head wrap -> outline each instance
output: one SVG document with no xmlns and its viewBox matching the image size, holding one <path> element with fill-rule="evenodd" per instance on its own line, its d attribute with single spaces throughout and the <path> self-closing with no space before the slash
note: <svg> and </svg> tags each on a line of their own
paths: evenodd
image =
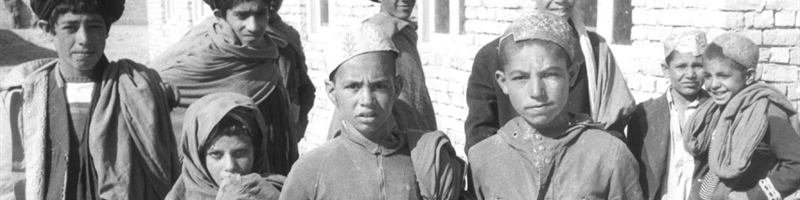
<svg viewBox="0 0 800 200">
<path fill-rule="evenodd" d="M 254 146 L 254 160 L 251 173 L 262 174 L 269 172 L 268 165 L 266 144 L 268 139 L 264 120 L 254 102 L 248 97 L 238 93 L 225 92 L 209 94 L 191 105 L 186 111 L 183 128 L 182 139 L 179 149 L 183 163 L 182 174 L 167 199 L 206 199 L 215 197 L 221 184 L 214 181 L 204 162 L 204 151 L 207 141 L 213 138 L 212 132 L 219 122 L 228 114 L 233 114 L 243 118 L 255 118 L 258 127 L 248 127 L 255 132 L 250 136 Z"/>
<path fill-rule="evenodd" d="M 50 20 L 51 16 L 58 5 L 73 5 L 93 7 L 95 11 L 103 17 L 107 24 L 113 23 L 120 19 L 124 10 L 125 0 L 31 0 L 30 4 L 33 11 L 40 20 Z"/>
<path fill-rule="evenodd" d="M 726 33 L 715 38 L 712 42 L 712 44 L 720 47 L 722 52 L 721 53 L 732 60 L 745 67 L 754 69 L 757 67 L 759 56 L 759 50 L 757 45 L 749 39 L 740 35 L 731 33 Z"/>
<path fill-rule="evenodd" d="M 555 43 L 564 49 L 568 55 L 570 60 L 574 60 L 576 57 L 577 51 L 579 47 L 572 26 L 565 20 L 558 16 L 548 13 L 538 11 L 528 15 L 524 16 L 514 21 L 506 30 L 501 38 L 501 42 L 498 49 L 502 49 L 504 44 L 502 41 L 510 37 L 514 38 L 514 42 L 537 39 Z"/>
<path fill-rule="evenodd" d="M 382 33 L 377 25 L 369 23 L 362 23 L 360 24 L 349 28 L 334 41 L 328 44 L 329 45 L 325 50 L 325 56 L 326 72 L 330 75 L 344 62 L 356 56 L 367 53 L 372 52 L 388 51 L 398 53 L 400 53 L 392 41 L 392 36 Z"/>
<path fill-rule="evenodd" d="M 685 53 L 690 53 L 695 56 L 702 55 L 707 45 L 706 33 L 702 31 L 698 30 L 691 30 L 672 35 L 664 40 L 663 44 L 664 48 L 664 57 L 667 57 L 674 51 Z"/>
<path fill-rule="evenodd" d="M 212 10 L 216 10 L 223 7 L 230 7 L 226 9 L 229 9 L 235 5 L 231 5 L 233 1 L 234 0 L 202 0 L 208 5 L 209 5 Z M 270 5 L 270 10 L 272 13 L 273 8 L 276 4 L 273 0 L 258 0 L 261 1 L 267 1 L 268 5 Z M 281 2 L 276 5 L 280 6 L 280 3 L 282 3 L 282 0 L 279 1 Z M 274 11 L 277 12 L 277 10 Z"/>
</svg>

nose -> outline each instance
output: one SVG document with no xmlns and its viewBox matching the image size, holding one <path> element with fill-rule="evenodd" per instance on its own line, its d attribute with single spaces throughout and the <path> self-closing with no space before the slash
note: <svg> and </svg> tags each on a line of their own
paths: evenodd
<svg viewBox="0 0 800 200">
<path fill-rule="evenodd" d="M 706 82 L 707 90 L 712 91 L 717 89 L 721 87 L 721 85 L 719 81 L 717 79 L 713 78 L 707 78 L 705 82 Z"/>
<path fill-rule="evenodd" d="M 698 72 L 694 69 L 688 66 L 684 72 L 686 78 L 692 80 L 696 80 L 698 76 Z"/>
<path fill-rule="evenodd" d="M 362 88 L 359 92 L 358 97 L 359 95 L 359 105 L 363 106 L 364 107 L 371 107 L 374 101 L 372 89 L 371 87 L 362 87 Z"/>
<path fill-rule="evenodd" d="M 77 43 L 81 45 L 86 45 L 87 41 L 88 41 L 89 35 L 87 31 L 85 26 L 80 26 L 80 27 L 75 34 L 75 38 L 76 42 Z"/>
<path fill-rule="evenodd" d="M 538 99 L 542 98 L 545 94 L 542 80 L 538 78 L 532 78 L 528 81 L 527 85 L 527 89 L 529 94 L 532 99 Z"/>
<path fill-rule="evenodd" d="M 235 159 L 231 156 L 225 156 L 223 159 L 224 164 L 223 169 L 226 172 L 233 173 L 238 172 L 239 165 L 235 162 Z"/>
<path fill-rule="evenodd" d="M 252 33 L 256 33 L 260 31 L 258 30 L 262 28 L 261 27 L 259 23 L 261 21 L 257 20 L 256 16 L 251 16 L 245 20 L 245 29 L 251 32 Z"/>
</svg>

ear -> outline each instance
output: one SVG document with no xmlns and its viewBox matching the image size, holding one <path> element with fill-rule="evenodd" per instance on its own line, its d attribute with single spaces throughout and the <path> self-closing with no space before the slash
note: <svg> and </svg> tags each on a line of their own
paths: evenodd
<svg viewBox="0 0 800 200">
<path fill-rule="evenodd" d="M 749 85 L 755 83 L 757 80 L 757 75 L 756 70 L 752 68 L 749 68 L 745 70 L 746 84 Z"/>
<path fill-rule="evenodd" d="M 395 93 L 395 99 L 398 99 L 400 95 L 403 88 L 403 86 L 404 80 L 402 76 L 396 74 L 394 83 Z"/>
<path fill-rule="evenodd" d="M 335 84 L 333 81 L 329 80 L 325 80 L 326 91 L 329 98 L 334 105 L 338 107 L 338 103 L 334 93 L 335 89 Z"/>
<path fill-rule="evenodd" d="M 50 24 L 50 23 L 44 20 L 39 20 L 35 22 L 35 26 L 37 29 L 41 31 L 41 33 L 45 35 L 48 39 L 52 39 L 51 32 L 50 32 L 47 30 Z M 52 30 L 53 32 L 54 34 L 54 30 Z"/>
<path fill-rule="evenodd" d="M 668 67 L 667 63 L 666 63 L 662 61 L 661 64 L 662 73 L 665 77 L 669 75 L 668 68 L 669 70 L 669 65 Z"/>
<path fill-rule="evenodd" d="M 582 61 L 581 63 L 576 63 L 569 67 L 568 70 L 569 80 L 569 84 L 570 86 L 574 86 L 578 77 L 582 65 Z"/>
<path fill-rule="evenodd" d="M 222 11 L 218 9 L 214 9 L 213 12 L 214 16 L 219 19 L 224 19 L 225 17 Z"/>
<path fill-rule="evenodd" d="M 506 86 L 506 84 L 507 80 L 503 71 L 499 70 L 498 69 L 495 73 L 495 78 L 497 82 L 500 86 L 504 94 L 508 94 L 507 84 Z"/>
</svg>

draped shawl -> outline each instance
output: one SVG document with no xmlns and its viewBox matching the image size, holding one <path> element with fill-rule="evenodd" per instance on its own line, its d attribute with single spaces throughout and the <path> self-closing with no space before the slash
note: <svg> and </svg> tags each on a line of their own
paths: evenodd
<svg viewBox="0 0 800 200">
<path fill-rule="evenodd" d="M 259 105 L 280 83 L 281 78 L 276 63 L 278 56 L 278 50 L 274 43 L 268 38 L 258 47 L 247 47 L 236 44 L 240 43 L 233 30 L 225 21 L 211 16 L 193 28 L 180 40 L 159 57 L 153 61 L 153 67 L 160 72 L 164 80 L 176 86 L 181 91 L 181 100 L 178 106 L 185 108 L 205 95 L 217 92 L 236 92 L 252 98 Z"/>
<path fill-rule="evenodd" d="M 176 145 L 169 122 L 170 98 L 157 73 L 146 67 L 129 60 L 121 60 L 109 63 L 100 83 L 99 96 L 89 124 L 89 150 L 97 175 L 97 191 L 102 199 L 160 199 L 167 195 L 169 187 L 177 177 L 179 166 L 177 154 L 172 146 Z M 25 190 L 26 199 L 43 199 L 46 191 L 45 169 L 48 164 L 45 158 L 45 142 L 47 127 L 48 83 L 50 71 L 54 69 L 57 61 L 54 60 L 40 67 L 29 76 L 22 85 L 24 98 L 20 122 L 23 138 L 26 185 Z"/>
<path fill-rule="evenodd" d="M 265 174 L 269 171 L 266 146 L 268 139 L 264 119 L 254 103 L 249 97 L 237 93 L 227 92 L 210 94 L 194 103 L 186 112 L 180 149 L 183 162 L 182 173 L 179 179 L 173 187 L 166 199 L 189 199 L 193 200 L 208 199 L 215 199 L 220 188 L 219 184 L 214 181 L 204 162 L 204 151 L 206 142 L 210 139 L 214 127 L 230 112 L 235 108 L 241 108 L 247 111 L 249 115 L 255 117 L 259 128 L 250 127 L 250 130 L 260 130 L 251 136 L 254 147 L 254 160 L 251 173 L 260 174 Z M 265 192 L 271 191 L 265 188 Z"/>
<path fill-rule="evenodd" d="M 767 129 L 769 116 L 768 111 L 770 104 L 777 106 L 787 113 L 792 127 L 796 130 L 800 130 L 797 113 L 787 98 L 771 85 L 760 83 L 756 83 L 745 88 L 732 98 L 723 108 L 712 101 L 708 101 L 701 105 L 695 114 L 686 123 L 686 128 L 683 133 L 685 140 L 685 148 L 691 155 L 698 155 L 708 151 L 709 165 L 710 169 L 717 174 L 720 178 L 731 179 L 738 177 L 749 167 L 752 155 L 759 143 L 765 135 Z"/>
</svg>

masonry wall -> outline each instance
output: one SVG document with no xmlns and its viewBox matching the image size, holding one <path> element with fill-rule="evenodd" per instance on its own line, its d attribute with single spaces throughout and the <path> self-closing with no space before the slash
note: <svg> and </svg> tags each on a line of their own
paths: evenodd
<svg viewBox="0 0 800 200">
<path fill-rule="evenodd" d="M 800 41 L 800 1 L 794 0 L 640 0 L 618 1 L 631 3 L 631 45 L 613 45 L 612 49 L 638 103 L 659 95 L 669 86 L 661 71 L 660 64 L 663 51 L 659 42 L 670 34 L 694 27 L 709 31 L 709 41 L 726 31 L 738 31 L 750 37 L 761 46 L 762 81 L 770 83 L 781 89 L 796 105 L 800 106 Z M 414 19 L 419 22 L 419 48 L 429 90 L 434 106 L 439 129 L 448 134 L 459 154 L 463 156 L 464 134 L 464 121 L 467 115 L 466 88 L 474 56 L 480 47 L 499 36 L 512 21 L 535 8 L 531 0 L 451 0 L 450 4 L 463 4 L 463 30 L 448 34 L 435 33 L 432 26 L 431 7 L 433 0 L 418 2 Z M 379 12 L 378 4 L 365 0 L 329 0 L 328 25 L 321 23 L 320 0 L 293 0 L 285 1 L 280 13 L 284 20 L 298 30 L 301 34 L 311 78 L 317 88 L 315 108 L 311 112 L 309 129 L 300 145 L 302 153 L 324 143 L 333 108 L 324 90 L 325 73 L 323 63 L 324 45 L 345 26 L 355 23 Z M 150 37 L 150 54 L 152 59 L 181 37 L 189 27 L 211 13 L 200 0 L 147 0 Z M 587 25 L 595 25 L 597 8 L 595 0 L 587 0 L 578 8 L 585 13 Z"/>
<path fill-rule="evenodd" d="M 749 38 L 760 46 L 759 73 L 761 77 L 760 81 L 772 84 L 780 90 L 794 102 L 796 109 L 800 104 L 800 46 L 800 1 L 794 0 L 677 0 L 668 1 L 652 0 L 632 0 L 632 36 L 633 44 L 629 46 L 618 46 L 615 55 L 625 61 L 625 74 L 631 89 L 637 96 L 637 100 L 657 96 L 666 90 L 669 82 L 664 77 L 659 66 L 664 54 L 659 42 L 671 34 L 692 28 L 696 28 L 707 31 L 709 42 L 715 37 L 726 32 L 736 32 Z"/>
</svg>

